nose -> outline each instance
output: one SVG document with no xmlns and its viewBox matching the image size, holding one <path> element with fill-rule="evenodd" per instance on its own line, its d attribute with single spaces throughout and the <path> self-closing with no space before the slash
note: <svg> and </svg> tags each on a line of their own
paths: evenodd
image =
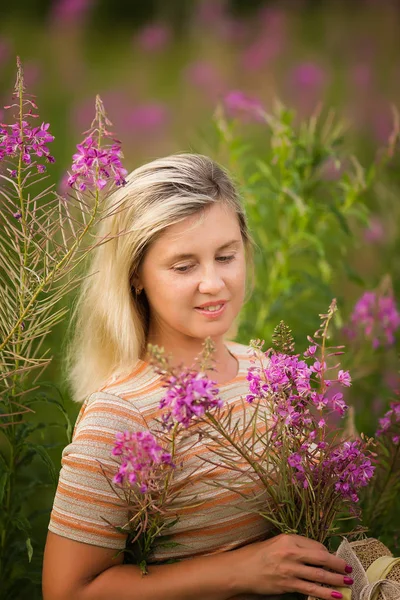
<svg viewBox="0 0 400 600">
<path fill-rule="evenodd" d="M 224 280 L 222 278 L 218 273 L 214 265 L 213 267 L 209 267 L 203 270 L 201 279 L 199 283 L 198 289 L 201 294 L 217 295 L 225 286 Z"/>
</svg>

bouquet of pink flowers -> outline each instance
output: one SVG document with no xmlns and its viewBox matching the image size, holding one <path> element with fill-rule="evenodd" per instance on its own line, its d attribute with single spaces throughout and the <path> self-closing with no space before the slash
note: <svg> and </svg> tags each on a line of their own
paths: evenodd
<svg viewBox="0 0 400 600">
<path fill-rule="evenodd" d="M 337 534 L 339 519 L 360 517 L 358 503 L 360 489 L 367 485 L 374 474 L 372 440 L 363 436 L 347 440 L 344 427 L 328 425 L 332 416 L 343 419 L 347 409 L 342 392 L 332 389 L 351 386 L 351 374 L 341 369 L 336 357 L 342 353 L 342 347 L 327 347 L 329 325 L 337 307 L 333 301 L 318 330 L 309 340 L 310 344 L 303 356 L 294 353 L 294 343 L 289 329 L 282 323 L 276 328 L 271 349 L 263 351 L 263 342 L 252 342 L 253 363 L 248 372 L 249 393 L 242 403 L 242 410 L 239 418 L 231 406 L 224 406 L 219 398 L 217 385 L 204 374 L 212 356 L 212 342 L 207 341 L 198 366 L 191 369 L 172 369 L 162 351 L 156 347 L 151 349 L 155 367 L 163 378 L 166 392 L 160 404 L 164 416 L 152 432 L 118 434 L 114 451 L 121 463 L 112 483 L 127 490 L 127 501 L 135 505 L 128 528 L 136 542 L 143 538 L 140 562 L 144 565 L 151 552 L 151 545 L 162 530 L 177 521 L 173 509 L 173 480 L 179 468 L 175 463 L 177 445 L 184 440 L 192 425 L 196 422 L 214 455 L 210 462 L 210 470 L 223 467 L 228 475 L 225 481 L 210 481 L 211 485 L 223 486 L 235 491 L 246 507 L 264 517 L 276 532 L 300 534 L 321 542 Z M 180 481 L 180 489 L 191 481 Z"/>
<path fill-rule="evenodd" d="M 340 369 L 340 363 L 329 364 L 332 358 L 342 354 L 342 347 L 327 348 L 328 327 L 337 305 L 333 301 L 327 314 L 322 316 L 321 326 L 313 337 L 307 338 L 311 344 L 303 355 L 295 354 L 293 339 L 288 328 L 282 323 L 276 328 L 273 340 L 274 347 L 263 353 L 262 342 L 252 342 L 254 364 L 248 371 L 249 391 L 244 409 L 247 414 L 247 425 L 242 428 L 234 421 L 230 410 L 208 415 L 208 420 L 215 435 L 211 433 L 218 457 L 230 470 L 257 480 L 263 489 L 258 499 L 253 496 L 258 511 L 281 533 L 295 533 L 322 542 L 337 532 L 338 518 L 361 517 L 357 507 L 359 490 L 367 485 L 374 473 L 373 454 L 370 449 L 372 441 L 364 438 L 346 439 L 345 426 L 329 425 L 331 417 L 344 418 L 347 408 L 341 391 L 331 392 L 334 388 L 351 386 L 351 374 Z M 229 446 L 230 452 L 218 452 L 218 446 Z M 254 423 L 263 423 L 265 427 L 256 428 Z"/>
</svg>

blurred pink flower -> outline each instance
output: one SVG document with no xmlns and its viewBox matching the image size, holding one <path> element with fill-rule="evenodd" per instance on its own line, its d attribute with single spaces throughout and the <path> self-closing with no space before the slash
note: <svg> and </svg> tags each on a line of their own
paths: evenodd
<svg viewBox="0 0 400 600">
<path fill-rule="evenodd" d="M 264 109 L 260 100 L 246 95 L 243 91 L 237 90 L 232 90 L 225 95 L 224 100 L 224 105 L 229 116 L 234 117 L 239 117 L 244 118 L 249 117 L 252 119 L 259 121 L 263 121 L 262 112 Z"/>
<path fill-rule="evenodd" d="M 323 98 L 326 85 L 328 81 L 328 72 L 318 64 L 311 61 L 306 61 L 295 66 L 289 73 L 288 79 L 289 97 L 293 98 L 296 103 L 295 108 L 299 118 L 306 118 L 316 110 L 316 108 Z"/>
<path fill-rule="evenodd" d="M 329 181 L 337 181 L 341 177 L 345 167 L 344 163 L 340 161 L 335 161 L 334 157 L 329 157 L 321 167 L 321 179 Z"/>
<path fill-rule="evenodd" d="M 58 184 L 58 190 L 57 188 L 58 193 L 62 196 L 66 196 L 69 190 L 70 186 L 68 185 L 68 181 L 69 177 L 68 173 L 64 173 Z"/>
<path fill-rule="evenodd" d="M 198 5 L 198 8 L 195 15 L 195 22 L 200 23 L 204 25 L 214 26 L 218 21 L 222 20 L 226 16 L 227 8 L 227 0 L 201 0 Z"/>
<path fill-rule="evenodd" d="M 372 73 L 370 65 L 362 62 L 355 65 L 351 68 L 349 73 L 350 79 L 350 83 L 357 88 L 364 90 L 371 86 L 372 77 Z"/>
<path fill-rule="evenodd" d="M 51 20 L 60 24 L 60 25 L 76 23 L 84 20 L 93 4 L 97 1 L 95 0 L 54 0 L 51 8 L 50 17 Z"/>
<path fill-rule="evenodd" d="M 287 22 L 287 14 L 284 10 L 280 9 L 276 6 L 265 6 L 260 9 L 258 19 L 266 30 L 270 33 L 283 33 L 286 28 Z"/>
<path fill-rule="evenodd" d="M 393 116 L 389 102 L 384 99 L 378 99 L 375 103 L 371 120 L 372 128 L 372 132 L 377 141 L 381 143 L 386 143 L 393 130 Z"/>
<path fill-rule="evenodd" d="M 153 23 L 146 26 L 137 34 L 136 38 L 141 49 L 148 52 L 159 52 L 165 50 L 171 41 L 172 35 L 170 27 L 162 23 Z"/>
<path fill-rule="evenodd" d="M 385 236 L 385 232 L 384 227 L 382 221 L 377 217 L 375 216 L 370 219 L 369 225 L 364 231 L 364 240 L 370 243 L 378 243 L 384 240 Z"/>
<path fill-rule="evenodd" d="M 389 290 L 379 294 L 374 291 L 366 291 L 356 303 L 350 318 L 350 323 L 342 330 L 350 339 L 354 339 L 354 334 L 361 334 L 366 339 L 370 340 L 374 349 L 376 349 L 380 346 L 392 346 L 395 342 L 395 333 L 400 327 L 400 316 L 393 293 Z"/>
<path fill-rule="evenodd" d="M 157 133 L 165 127 L 169 119 L 168 111 L 166 106 L 159 102 L 150 102 L 150 103 L 137 106 L 127 117 L 125 121 L 125 127 L 131 131 L 137 133 Z"/>
<path fill-rule="evenodd" d="M 384 372 L 384 375 L 383 380 L 386 387 L 392 392 L 396 392 L 399 390 L 400 384 L 400 375 L 397 371 L 393 370 L 388 370 Z"/>
<path fill-rule="evenodd" d="M 226 15 L 217 22 L 217 28 L 218 36 L 223 40 L 228 42 L 239 43 L 243 42 L 246 36 L 248 29 L 247 23 L 243 20 L 227 15 Z"/>
<path fill-rule="evenodd" d="M 184 72 L 184 76 L 187 82 L 194 87 L 200 89 L 208 97 L 213 101 L 215 101 L 225 88 L 222 77 L 215 66 L 211 62 L 203 61 L 196 61 L 187 66 Z"/>
<path fill-rule="evenodd" d="M 255 41 L 243 52 L 242 61 L 243 66 L 246 70 L 253 71 L 259 70 L 269 61 L 275 58 L 279 53 L 281 45 L 279 40 L 277 38 L 265 36 Z"/>
<path fill-rule="evenodd" d="M 255 37 L 250 45 L 243 51 L 242 61 L 244 68 L 253 71 L 261 69 L 267 62 L 276 58 L 283 49 L 286 38 L 286 28 L 287 16 L 285 12 L 275 7 L 264 7 L 259 11 L 258 18 L 259 32 Z"/>
<path fill-rule="evenodd" d="M 295 86 L 305 89 L 312 89 L 314 90 L 323 87 L 327 80 L 327 75 L 323 68 L 313 62 L 305 62 L 298 65 L 292 70 L 291 79 Z"/>
</svg>

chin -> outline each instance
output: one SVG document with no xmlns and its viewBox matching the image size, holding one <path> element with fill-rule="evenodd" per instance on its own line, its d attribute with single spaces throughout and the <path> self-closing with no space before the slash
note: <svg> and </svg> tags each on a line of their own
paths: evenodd
<svg viewBox="0 0 400 600">
<path fill-rule="evenodd" d="M 192 336 L 200 339 L 204 339 L 207 337 L 221 337 L 225 335 L 229 330 L 232 324 L 228 326 L 221 323 L 210 323 L 199 329 L 197 327 Z"/>
</svg>

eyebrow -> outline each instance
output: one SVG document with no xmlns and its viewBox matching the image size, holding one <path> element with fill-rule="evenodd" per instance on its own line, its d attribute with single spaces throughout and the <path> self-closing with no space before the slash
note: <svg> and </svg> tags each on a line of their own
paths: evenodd
<svg viewBox="0 0 400 600">
<path fill-rule="evenodd" d="M 194 258 L 197 256 L 193 253 L 182 253 L 174 255 L 167 257 L 168 262 L 173 262 L 186 259 Z M 231 246 L 240 244 L 240 240 L 235 239 L 228 242 L 224 244 L 217 249 L 217 253 Z"/>
</svg>

